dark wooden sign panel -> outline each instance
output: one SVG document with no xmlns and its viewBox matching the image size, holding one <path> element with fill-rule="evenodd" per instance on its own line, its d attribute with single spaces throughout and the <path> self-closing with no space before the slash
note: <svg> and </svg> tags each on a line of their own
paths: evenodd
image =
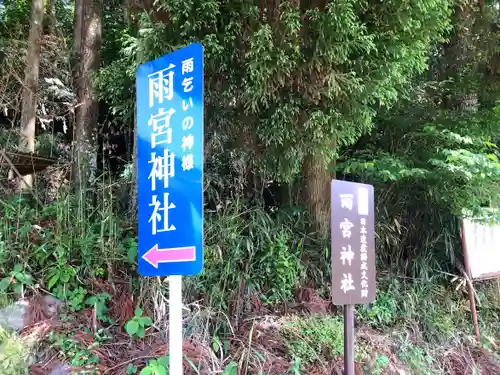
<svg viewBox="0 0 500 375">
<path fill-rule="evenodd" d="M 373 186 L 369 185 L 338 180 L 332 180 L 331 185 L 331 247 L 332 281 L 332 300 L 335 305 L 363 304 L 373 302 L 376 294 L 374 219 L 374 195 Z"/>
</svg>

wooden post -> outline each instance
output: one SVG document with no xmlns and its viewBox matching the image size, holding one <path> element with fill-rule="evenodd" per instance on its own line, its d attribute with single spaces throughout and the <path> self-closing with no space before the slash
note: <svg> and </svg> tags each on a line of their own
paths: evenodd
<svg viewBox="0 0 500 375">
<path fill-rule="evenodd" d="M 470 266 L 469 255 L 467 249 L 466 237 L 464 223 L 462 219 L 461 224 L 461 237 L 464 255 L 464 261 L 466 274 L 466 278 L 468 289 L 468 294 L 470 306 L 474 327 L 475 335 L 478 342 L 480 342 L 480 331 L 478 322 L 478 318 L 475 300 L 475 293 L 471 271 Z"/>
</svg>

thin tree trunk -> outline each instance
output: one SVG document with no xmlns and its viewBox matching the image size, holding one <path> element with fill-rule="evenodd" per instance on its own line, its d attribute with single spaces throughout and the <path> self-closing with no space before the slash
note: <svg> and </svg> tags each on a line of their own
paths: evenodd
<svg viewBox="0 0 500 375">
<path fill-rule="evenodd" d="M 452 93 L 448 93 L 448 96 L 444 98 L 443 103 L 444 108 L 449 109 L 458 109 L 468 111 L 476 111 L 478 107 L 478 95 L 475 89 L 468 86 L 467 77 L 462 75 L 467 73 L 467 65 L 469 61 L 475 58 L 475 46 L 472 40 L 472 35 L 476 19 L 476 9 L 472 3 L 470 6 L 456 6 L 453 17 L 454 29 L 450 42 L 444 45 L 444 62 L 442 65 L 441 77 L 443 80 L 450 79 L 454 79 L 457 84 Z"/>
<path fill-rule="evenodd" d="M 260 156 L 258 148 L 258 141 L 255 132 L 255 119 L 251 116 L 243 114 L 240 117 L 241 131 L 236 141 L 236 147 L 245 154 L 243 164 L 240 165 L 237 172 L 239 173 L 238 179 L 235 184 L 237 189 L 242 189 L 238 193 L 243 193 L 248 198 L 254 197 L 257 194 L 260 200 L 264 183 L 255 172 L 260 160 Z"/>
<path fill-rule="evenodd" d="M 83 10 L 84 0 L 75 0 L 75 9 L 74 24 L 73 35 L 72 58 L 71 66 L 72 66 L 73 81 L 75 93 L 78 94 L 78 90 L 80 82 L 81 72 L 81 49 L 82 41 L 83 25 L 84 17 Z"/>
<path fill-rule="evenodd" d="M 327 239 L 330 231 L 330 183 L 332 178 L 334 178 L 334 173 L 328 170 L 323 157 L 318 155 L 310 155 L 305 158 L 302 168 L 302 172 L 304 185 L 302 194 L 305 205 L 308 209 L 310 216 L 312 228 L 323 239 Z"/>
<path fill-rule="evenodd" d="M 76 112 L 76 120 L 74 134 L 74 151 L 73 175 L 77 191 L 82 192 L 86 190 L 89 183 L 94 182 L 97 165 L 97 139 L 98 103 L 92 81 L 92 74 L 98 70 L 100 63 L 101 31 L 101 0 L 77 0 L 77 7 L 81 1 L 83 9 L 83 21 L 79 54 L 81 61 L 80 69 L 76 69 L 75 73 L 77 77 L 76 84 L 79 105 Z M 74 45 L 75 56 L 78 56 L 78 45 Z M 75 34 L 78 33 L 76 21 L 75 23 Z"/>
<path fill-rule="evenodd" d="M 130 200 L 131 204 L 129 206 L 132 213 L 134 219 L 138 218 L 138 187 L 137 182 L 138 176 L 137 153 L 137 118 L 138 117 L 134 116 L 134 126 L 133 153 L 132 157 L 133 163 L 132 189 L 131 190 Z"/>
<path fill-rule="evenodd" d="M 71 57 L 71 64 L 73 83 L 73 89 L 76 99 L 76 108 L 72 120 L 71 130 L 73 146 L 76 144 L 77 112 L 78 114 L 81 99 L 79 96 L 81 91 L 80 88 L 82 84 L 81 79 L 82 75 L 81 52 L 83 29 L 84 15 L 83 9 L 85 0 L 75 0 L 74 26 L 73 31 L 73 41 Z M 74 169 L 74 163 L 73 163 L 71 176 L 71 180 L 76 180 L 77 173 Z M 76 152 L 76 147 L 73 147 L 72 153 L 73 161 L 75 161 L 77 157 Z"/>
<path fill-rule="evenodd" d="M 46 15 L 44 21 L 44 29 L 46 33 L 47 34 L 51 35 L 55 35 L 56 29 L 56 1 L 58 0 L 47 0 L 46 9 Z"/>
<path fill-rule="evenodd" d="M 32 9 L 30 30 L 28 42 L 28 49 L 26 59 L 26 63 L 24 83 L 22 98 L 21 130 L 20 139 L 20 147 L 21 151 L 30 152 L 35 152 L 36 110 L 36 96 L 38 87 L 40 56 L 40 46 L 43 27 L 43 12 L 44 8 L 43 0 L 32 0 Z M 27 175 L 20 181 L 19 190 L 23 190 L 24 188 L 33 186 L 34 175 Z"/>
</svg>

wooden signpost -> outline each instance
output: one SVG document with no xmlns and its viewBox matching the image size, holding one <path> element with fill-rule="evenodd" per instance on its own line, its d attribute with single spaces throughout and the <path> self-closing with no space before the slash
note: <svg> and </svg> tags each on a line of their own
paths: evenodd
<svg viewBox="0 0 500 375">
<path fill-rule="evenodd" d="M 473 285 L 473 281 L 481 281 L 500 277 L 500 245 L 500 225 L 484 223 L 465 218 L 462 220 L 461 233 L 461 237 L 464 254 L 464 260 L 467 277 L 467 282 L 470 306 L 476 338 L 480 341 L 480 333 L 477 313 L 475 301 L 475 293 Z"/>
<path fill-rule="evenodd" d="M 376 293 L 374 218 L 374 195 L 373 186 L 369 185 L 338 180 L 331 180 L 331 230 L 332 300 L 334 305 L 344 305 L 344 375 L 354 375 L 354 305 L 374 302 Z"/>
</svg>

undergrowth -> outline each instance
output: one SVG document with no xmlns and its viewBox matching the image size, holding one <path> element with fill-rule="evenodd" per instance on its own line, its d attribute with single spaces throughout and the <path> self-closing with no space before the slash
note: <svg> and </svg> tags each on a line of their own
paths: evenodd
<svg viewBox="0 0 500 375">
<path fill-rule="evenodd" d="M 34 338 L 29 336 L 21 338 L 17 335 L 7 331 L 0 326 L 0 373 L 11 375 L 24 375 L 26 364 L 33 361 L 32 357 L 33 353 L 32 350 L 35 343 Z"/>
<path fill-rule="evenodd" d="M 281 307 L 298 303 L 296 290 L 310 285 L 324 298 L 328 298 L 328 252 L 308 233 L 300 210 L 270 212 L 261 206 L 248 206 L 244 201 L 234 200 L 221 205 L 205 215 L 205 264 L 201 275 L 185 279 L 185 301 L 191 307 L 190 320 L 186 327 L 186 336 L 204 345 L 203 353 L 211 358 L 212 366 L 229 375 L 243 373 L 251 368 L 265 375 L 276 375 L 264 365 L 277 355 L 264 345 L 251 349 L 256 342 L 249 338 L 238 338 L 238 323 L 259 311 L 265 311 L 280 321 L 278 330 L 287 373 L 302 374 L 331 371 L 330 364 L 341 362 L 343 350 L 343 322 L 340 309 L 333 313 L 308 316 L 291 310 L 287 315 Z M 140 341 L 156 330 L 161 332 L 166 310 L 167 284 L 162 279 L 140 279 L 136 273 L 137 237 L 134 223 L 126 220 L 127 215 L 117 213 L 112 188 L 101 188 L 97 207 L 81 206 L 78 198 L 66 197 L 43 207 L 37 207 L 27 198 L 3 199 L 0 236 L 0 287 L 10 301 L 37 293 L 51 293 L 66 303 L 66 317 L 92 309 L 98 327 L 115 327 L 132 342 Z M 455 286 L 446 273 L 435 270 L 433 277 L 427 277 L 426 263 L 419 266 L 423 271 L 420 277 L 409 277 L 395 267 L 384 266 L 379 256 L 377 298 L 373 304 L 357 306 L 356 314 L 359 333 L 356 357 L 368 375 L 397 374 L 398 368 L 405 368 L 413 374 L 452 374 L 446 351 L 474 346 L 472 323 L 463 285 Z M 500 306 L 498 284 L 489 282 L 479 285 L 477 298 L 482 334 L 481 346 L 493 353 L 497 352 Z M 72 334 L 51 335 L 50 345 L 57 348 L 71 365 L 103 365 L 100 356 L 74 340 Z M 96 280 L 126 283 L 137 297 L 130 305 L 131 314 L 124 320 L 116 316 L 115 301 L 111 290 L 96 290 Z M 142 366 L 131 363 L 126 366 L 129 374 L 162 364 L 160 353 Z M 103 345 L 111 339 L 101 331 L 87 330 L 95 346 Z M 1 336 L 13 351 L 17 346 L 15 336 Z M 16 375 L 20 367 L 14 363 L 15 354 L 8 365 L 16 370 L 1 372 Z M 201 366 L 193 358 L 191 368 Z"/>
</svg>

